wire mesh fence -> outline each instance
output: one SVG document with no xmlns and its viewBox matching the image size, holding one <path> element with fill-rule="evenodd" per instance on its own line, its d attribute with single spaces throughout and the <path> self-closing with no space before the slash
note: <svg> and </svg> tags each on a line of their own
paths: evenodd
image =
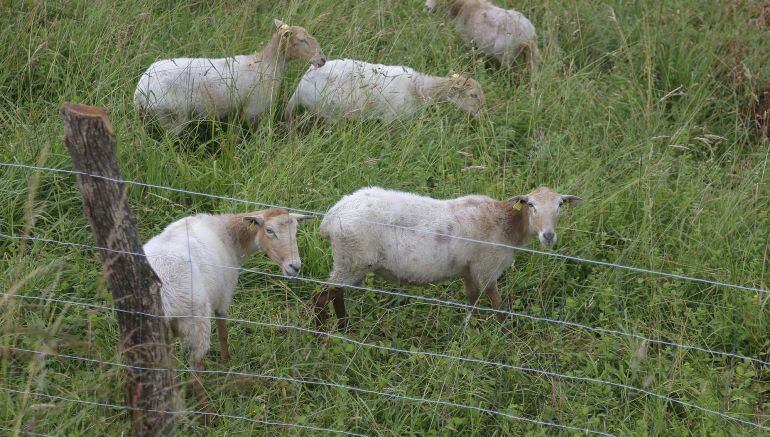
<svg viewBox="0 0 770 437">
<path fill-rule="evenodd" d="M 361 348 L 376 349 L 397 354 L 422 356 L 455 362 L 487 366 L 501 370 L 536 374 L 544 377 L 588 384 L 597 384 L 658 399 L 669 405 L 675 405 L 758 430 L 770 430 L 759 415 L 754 422 L 713 408 L 683 400 L 671 393 L 665 394 L 629 384 L 592 377 L 569 374 L 493 360 L 462 356 L 412 348 L 408 349 L 358 340 L 349 336 L 337 334 L 294 324 L 285 324 L 259 320 L 213 316 L 191 313 L 182 317 L 218 320 L 308 334 L 346 343 Z M 209 264 L 213 267 L 264 277 L 324 286 L 336 286 L 454 309 L 501 314 L 513 319 L 521 319 L 589 332 L 599 335 L 614 336 L 732 360 L 739 360 L 762 368 L 770 365 L 767 358 L 744 355 L 735 351 L 725 351 L 618 330 L 504 309 L 498 309 L 406 293 L 399 288 L 392 290 L 361 286 L 353 286 L 310 277 L 288 277 L 284 275 L 247 267 Z M 319 380 L 250 372 L 178 368 L 183 372 L 277 380 L 295 384 L 329 387 L 366 395 L 475 411 L 485 414 L 546 427 L 594 434 L 613 435 L 605 430 L 599 430 L 531 418 L 477 405 L 367 388 Z M 719 287 L 765 295 L 770 292 L 762 288 L 613 263 L 557 253 L 507 245 L 492 241 L 483 241 L 435 232 L 430 230 L 409 228 L 385 223 L 365 222 L 371 226 L 392 226 L 406 231 L 462 240 L 474 244 L 486 245 L 614 269 L 658 276 L 715 287 Z M 280 427 L 291 427 L 311 431 L 353 435 L 364 435 L 350 431 L 195 410 L 176 410 L 169 413 L 193 415 L 210 415 Z M 122 310 L 108 306 L 67 299 L 62 296 L 32 295 L 15 290 L 1 293 L 0 304 L 12 299 L 54 303 L 113 312 Z M 203 193 L 139 182 L 122 180 L 118 182 L 154 189 L 174 191 L 190 195 L 202 196 L 239 203 L 279 208 L 321 216 L 325 213 L 225 196 Z M 32 242 L 62 246 L 80 250 L 109 251 L 110 249 L 82 243 L 0 232 L 0 239 Z M 81 356 L 5 346 L 5 350 L 124 368 L 125 364 Z M 75 399 L 49 394 L 2 387 L 5 392 L 46 398 L 63 402 L 73 402 L 119 409 L 128 408 L 113 404 Z M 70 170 L 1 162 L 0 166 L 31 170 L 84 175 Z M 192 263 L 192 255 L 189 251 L 175 261 L 181 263 Z M 146 256 L 138 253 L 122 252 L 127 255 Z M 159 317 L 155 315 L 133 312 L 142 316 Z M 164 369 L 137 368 L 141 370 L 159 371 Z M 102 178 L 97 175 L 84 174 L 91 177 Z"/>
</svg>

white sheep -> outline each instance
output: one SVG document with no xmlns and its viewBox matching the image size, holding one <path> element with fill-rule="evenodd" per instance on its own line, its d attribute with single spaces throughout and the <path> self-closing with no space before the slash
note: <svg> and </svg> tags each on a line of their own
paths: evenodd
<svg viewBox="0 0 770 437">
<path fill-rule="evenodd" d="M 297 59 L 307 59 L 315 66 L 323 66 L 327 59 L 317 41 L 302 27 L 286 25 L 279 20 L 274 21 L 278 29 L 263 50 L 254 54 L 215 59 L 205 58 L 179 58 L 156 61 L 141 76 L 134 94 L 134 105 L 143 120 L 157 122 L 172 135 L 179 135 L 189 120 L 211 118 L 220 120 L 243 119 L 253 128 L 257 125 L 260 114 L 271 106 L 279 87 L 286 60 Z"/>
<path fill-rule="evenodd" d="M 550 246 L 556 242 L 556 229 L 560 207 L 565 203 L 576 205 L 582 200 L 578 197 L 560 194 L 543 186 L 526 195 L 515 196 L 503 201 L 477 195 L 444 200 L 373 187 L 362 189 L 341 199 L 327 213 L 320 227 L 320 234 L 331 241 L 334 266 L 328 280 L 335 284 L 358 286 L 370 272 L 396 283 L 427 284 L 457 278 L 463 279 L 470 304 L 475 305 L 481 290 L 487 294 L 494 309 L 501 309 L 502 301 L 497 288 L 497 278 L 512 264 L 515 253 L 512 249 L 454 238 L 459 237 L 514 246 L 525 245 L 536 234 L 543 245 Z M 340 330 L 347 328 L 343 287 L 326 286 L 312 298 L 319 326 L 328 318 L 325 306 L 332 299 Z M 504 314 L 498 313 L 499 320 L 504 322 Z"/>
<path fill-rule="evenodd" d="M 430 102 L 448 100 L 469 114 L 475 116 L 485 104 L 483 91 L 475 80 L 457 75 L 449 77 L 437 77 L 420 73 L 410 67 L 373 64 L 357 60 L 342 59 L 328 61 L 325 66 L 318 68 L 312 67 L 304 74 L 286 107 L 285 116 L 287 123 L 291 124 L 293 111 L 298 107 L 305 107 L 314 114 L 325 118 L 378 119 L 388 122 L 414 114 L 420 107 Z"/>
<path fill-rule="evenodd" d="M 288 213 L 282 209 L 269 209 L 245 214 L 224 214 L 218 215 L 200 214 L 183 218 L 172 223 L 144 245 L 144 251 L 152 267 L 162 282 L 161 297 L 164 313 L 169 319 L 172 331 L 189 350 L 193 369 L 202 370 L 204 357 L 210 348 L 211 316 L 223 317 L 227 315 L 237 283 L 240 268 L 247 258 L 258 251 L 266 254 L 282 268 L 285 276 L 296 276 L 302 267 L 296 241 L 297 224 L 315 217 Z M 226 322 L 222 319 L 217 319 L 217 331 L 221 347 L 220 358 L 225 363 L 229 358 Z M 191 389 L 203 403 L 206 399 L 201 384 L 194 380 Z"/>
<path fill-rule="evenodd" d="M 461 38 L 466 44 L 477 47 L 480 51 L 492 57 L 501 63 L 505 68 L 510 68 L 517 56 L 523 55 L 531 72 L 540 59 L 535 28 L 531 22 L 520 12 L 513 10 L 507 10 L 496 6 L 486 0 L 450 0 L 449 16 L 454 22 L 455 27 Z M 425 6 L 430 12 L 436 9 L 437 0 L 426 0 Z"/>
</svg>

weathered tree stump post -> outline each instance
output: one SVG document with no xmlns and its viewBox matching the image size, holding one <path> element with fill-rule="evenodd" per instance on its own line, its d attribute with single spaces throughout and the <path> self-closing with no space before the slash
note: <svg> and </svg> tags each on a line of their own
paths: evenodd
<svg viewBox="0 0 770 437">
<path fill-rule="evenodd" d="M 126 193 L 117 162 L 115 137 L 104 108 L 67 103 L 60 109 L 65 131 L 65 139 L 75 170 L 85 173 L 76 177 L 82 195 L 85 215 L 89 220 L 97 245 L 109 250 L 101 250 L 105 278 L 114 300 L 121 339 L 119 346 L 128 365 L 162 370 L 127 369 L 126 403 L 131 412 L 132 436 L 170 435 L 173 431 L 173 418 L 170 413 L 174 392 L 174 371 L 171 365 L 169 341 L 170 334 L 168 321 L 164 318 L 136 314 L 163 315 L 160 294 L 160 281 L 145 258 L 140 238 L 132 223 Z"/>
</svg>

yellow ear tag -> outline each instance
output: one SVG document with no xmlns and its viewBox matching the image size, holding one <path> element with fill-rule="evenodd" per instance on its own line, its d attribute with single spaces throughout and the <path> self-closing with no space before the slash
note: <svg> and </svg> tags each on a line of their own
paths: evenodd
<svg viewBox="0 0 770 437">
<path fill-rule="evenodd" d="M 285 23 L 281 25 L 279 29 L 281 30 L 285 30 L 289 28 L 289 26 Z"/>
<path fill-rule="evenodd" d="M 247 229 L 252 232 L 255 226 L 254 222 L 250 221 L 249 221 L 247 225 Z"/>
<path fill-rule="evenodd" d="M 521 202 L 519 201 L 513 205 L 513 208 L 517 211 L 521 210 L 522 208 Z"/>
<path fill-rule="evenodd" d="M 454 78 L 458 78 L 460 77 L 459 74 L 452 74 L 451 77 Z"/>
</svg>

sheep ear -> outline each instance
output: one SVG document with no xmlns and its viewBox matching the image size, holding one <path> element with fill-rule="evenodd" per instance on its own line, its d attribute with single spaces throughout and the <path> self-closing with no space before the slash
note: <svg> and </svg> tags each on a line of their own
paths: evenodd
<svg viewBox="0 0 770 437">
<path fill-rule="evenodd" d="M 255 224 L 259 226 L 263 226 L 264 224 L 264 219 L 263 217 L 259 215 L 254 215 L 256 216 L 247 216 L 243 218 L 243 220 L 250 223 L 251 224 Z"/>
<path fill-rule="evenodd" d="M 582 202 L 582 198 L 572 195 L 562 195 L 561 197 L 564 202 L 568 203 L 572 206 L 576 206 L 580 204 Z"/>
<path fill-rule="evenodd" d="M 525 203 L 529 200 L 527 195 L 517 195 L 508 199 L 507 202 L 511 203 L 515 205 L 521 203 Z"/>
<path fill-rule="evenodd" d="M 455 1 L 457 2 L 453 2 L 449 9 L 448 16 L 450 19 L 454 19 L 459 15 L 461 11 L 464 6 L 464 2 Z"/>
<path fill-rule="evenodd" d="M 305 215 L 299 214 L 291 213 L 289 214 L 299 222 L 297 223 L 302 223 L 304 222 L 313 220 L 317 218 L 315 215 Z"/>
<path fill-rule="evenodd" d="M 281 32 L 281 37 L 284 38 L 288 37 L 291 33 L 290 26 L 286 24 L 280 20 L 274 18 L 274 22 L 277 28 L 277 30 Z"/>
</svg>

